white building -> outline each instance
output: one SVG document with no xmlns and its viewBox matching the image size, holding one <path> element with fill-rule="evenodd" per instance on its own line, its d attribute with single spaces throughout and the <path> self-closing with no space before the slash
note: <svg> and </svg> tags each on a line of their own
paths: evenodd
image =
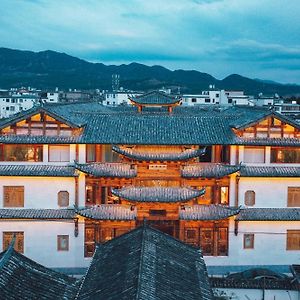
<svg viewBox="0 0 300 300">
<path fill-rule="evenodd" d="M 15 233 L 17 239 L 16 248 L 27 256 L 46 266 L 74 274 L 83 273 L 90 262 L 96 242 L 103 242 L 136 228 L 146 217 L 151 225 L 180 239 L 201 248 L 210 274 L 225 274 L 254 267 L 264 267 L 288 274 L 290 265 L 300 263 L 300 125 L 286 117 L 264 108 L 250 107 L 229 107 L 216 111 L 212 105 L 202 109 L 190 109 L 178 107 L 159 112 L 138 113 L 136 106 L 117 111 L 96 103 L 75 103 L 68 104 L 46 105 L 1 122 L 0 149 L 0 245 L 5 249 Z M 148 96 L 146 103 L 141 96 L 135 100 L 141 106 L 150 101 L 163 108 L 179 104 L 173 98 Z"/>
<path fill-rule="evenodd" d="M 207 104 L 230 105 L 253 105 L 250 100 L 249 96 L 245 95 L 243 91 L 236 91 L 216 90 L 207 90 L 209 91 L 204 91 L 200 94 L 184 94 L 182 97 L 183 100 L 182 103 L 183 106 L 191 106 Z"/>
<path fill-rule="evenodd" d="M 131 103 L 129 99 L 130 97 L 134 97 L 140 95 L 141 95 L 141 93 L 133 92 L 113 91 L 109 92 L 105 92 L 104 95 L 103 105 L 108 106 L 130 105 L 131 105 Z"/>
</svg>

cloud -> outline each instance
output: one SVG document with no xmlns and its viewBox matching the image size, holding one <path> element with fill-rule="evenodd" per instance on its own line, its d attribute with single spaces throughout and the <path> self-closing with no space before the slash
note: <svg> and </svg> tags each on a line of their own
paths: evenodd
<svg viewBox="0 0 300 300">
<path fill-rule="evenodd" d="M 153 0 L 149 1 L 137 0 L 100 0 L 73 1 L 69 0 L 60 1 L 32 0 L 23 1 L 13 0 L 1 0 L 0 33 L 1 46 L 38 51 L 48 49 L 66 52 L 84 59 L 109 63 L 138 61 L 136 62 L 161 64 L 171 68 L 194 68 L 207 72 L 219 77 L 233 73 L 242 73 L 247 76 L 259 77 L 268 73 L 271 79 L 280 81 L 283 71 L 287 72 L 285 77 L 300 83 L 299 59 L 300 47 L 300 25 L 299 18 L 300 4 L 299 0 L 290 0 L 283 5 L 282 0 Z"/>
</svg>

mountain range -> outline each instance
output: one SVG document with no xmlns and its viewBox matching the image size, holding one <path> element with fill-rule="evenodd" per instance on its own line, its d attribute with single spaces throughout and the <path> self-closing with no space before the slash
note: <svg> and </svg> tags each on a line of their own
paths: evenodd
<svg viewBox="0 0 300 300">
<path fill-rule="evenodd" d="M 138 63 L 134 63 L 118 65 L 106 65 L 102 63 L 93 63 L 62 53 L 50 50 L 37 52 L 0 48 L 0 88 L 5 88 L 25 86 L 30 86 L 43 89 L 53 89 L 56 87 L 63 89 L 74 88 L 87 90 L 96 88 L 101 89 L 111 89 L 112 74 L 120 74 L 120 85 L 126 89 L 146 91 L 156 89 L 163 87 L 171 88 L 175 90 L 179 87 L 182 93 L 197 93 L 208 89 L 209 85 L 215 85 L 215 88 L 231 90 L 244 90 L 247 94 L 256 95 L 259 93 L 268 94 L 272 94 L 277 93 L 282 96 L 295 95 L 300 95 L 300 85 L 295 85 L 281 84 L 266 80 L 252 79 L 235 74 L 230 75 L 222 80 L 219 80 L 208 74 L 193 70 L 178 70 L 172 71 L 161 66 L 148 66 Z"/>
</svg>

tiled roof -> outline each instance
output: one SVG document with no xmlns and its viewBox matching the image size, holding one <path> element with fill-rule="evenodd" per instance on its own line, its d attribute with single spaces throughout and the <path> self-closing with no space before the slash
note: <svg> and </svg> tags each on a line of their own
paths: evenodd
<svg viewBox="0 0 300 300">
<path fill-rule="evenodd" d="M 142 113 L 138 113 L 136 107 L 119 107 L 109 108 L 94 102 L 92 103 L 46 104 L 41 107 L 36 107 L 28 111 L 0 121 L 0 129 L 42 111 L 49 114 L 65 123 L 69 123 L 73 127 L 82 127 L 82 133 L 78 136 L 66 137 L 60 136 L 56 137 L 52 136 L 4 135 L 0 136 L 0 143 L 43 143 L 47 144 L 60 143 L 106 144 L 125 145 L 214 145 L 273 145 L 300 146 L 300 140 L 295 138 L 277 139 L 268 138 L 244 139 L 236 136 L 232 128 L 248 125 L 274 113 L 264 108 L 246 107 L 237 107 L 223 108 L 215 106 L 184 107 L 178 106 L 174 107 L 172 114 L 168 114 L 165 109 L 151 108 L 145 108 Z M 300 125 L 279 115 L 278 117 L 296 127 Z"/>
<path fill-rule="evenodd" d="M 76 169 L 73 167 L 64 166 L 42 165 L 0 165 L 0 176 L 32 176 L 55 177 L 73 177 L 78 176 Z"/>
<path fill-rule="evenodd" d="M 33 208 L 29 209 L 21 208 L 16 209 L 12 208 L 3 208 L 5 209 L 0 209 L 0 219 L 73 219 L 75 216 L 75 210 L 73 209 L 37 209 Z"/>
<path fill-rule="evenodd" d="M 240 165 L 228 165 L 216 163 L 215 164 L 211 163 L 198 163 L 196 164 L 192 164 L 184 166 L 181 172 L 182 177 L 187 178 L 220 178 L 231 174 L 236 172 L 240 170 Z"/>
<path fill-rule="evenodd" d="M 162 92 L 156 91 L 151 91 L 153 92 L 146 93 L 142 95 L 130 98 L 132 101 L 138 104 L 145 105 L 165 105 L 178 103 L 181 99 L 176 98 L 166 94 Z"/>
<path fill-rule="evenodd" d="M 237 289 L 249 289 L 272 290 L 299 290 L 299 285 L 295 282 L 293 282 L 289 279 L 270 279 L 266 278 L 254 279 L 231 279 L 212 277 L 210 279 L 210 283 L 213 289 L 214 288 Z"/>
<path fill-rule="evenodd" d="M 243 221 L 300 221 L 300 208 L 244 208 L 246 209 L 242 209 L 236 219 L 236 220 Z"/>
<path fill-rule="evenodd" d="M 235 207 L 231 207 L 220 205 L 194 205 L 192 206 L 186 206 L 182 209 L 179 212 L 179 218 L 182 220 L 218 220 L 225 219 L 234 215 L 236 215 L 239 213 L 240 209 Z"/>
<path fill-rule="evenodd" d="M 240 172 L 240 176 L 245 177 L 300 177 L 300 167 L 272 166 L 242 166 Z"/>
<path fill-rule="evenodd" d="M 136 168 L 132 168 L 132 165 L 123 163 L 89 163 L 85 164 L 75 164 L 75 167 L 79 170 L 87 174 L 89 174 L 96 177 L 112 177 L 131 178 L 135 177 L 137 175 L 137 171 Z"/>
<path fill-rule="evenodd" d="M 23 144 L 75 144 L 80 143 L 81 139 L 79 136 L 45 136 L 39 135 L 41 136 L 27 135 L 15 135 L 11 134 L 13 135 L 0 135 L 0 143 L 11 144 L 16 144 L 14 143 Z"/>
<path fill-rule="evenodd" d="M 213 300 L 212 291 L 210 287 L 205 264 L 200 250 L 184 243 L 172 237 L 157 230 L 144 226 L 120 236 L 97 247 L 90 266 L 87 273 L 84 277 L 76 299 L 78 300 L 97 299 L 115 300 L 119 299 L 162 300 Z"/>
<path fill-rule="evenodd" d="M 300 265 L 298 264 L 294 264 L 290 266 L 290 268 L 298 284 L 300 284 Z"/>
<path fill-rule="evenodd" d="M 48 300 L 59 299 L 63 300 L 74 299 L 74 297 L 78 288 L 76 282 L 76 280 L 67 276 L 47 268 L 35 262 L 16 252 L 11 245 L 6 251 L 0 254 L 0 298 L 8 300 L 31 299 L 43 299 Z"/>
<path fill-rule="evenodd" d="M 130 187 L 125 187 L 121 189 L 112 189 L 112 193 L 117 196 L 124 199 L 131 201 L 144 202 L 186 202 L 193 199 L 201 196 L 205 193 L 205 189 L 200 190 L 184 187 L 138 187 L 128 186 Z"/>
<path fill-rule="evenodd" d="M 178 114 L 170 115 L 161 113 L 143 114 L 123 113 L 115 114 L 106 115 L 91 115 L 89 121 L 85 127 L 82 139 L 82 143 L 94 143 L 132 145 L 195 145 L 228 144 L 234 143 L 237 138 L 229 126 L 227 117 L 221 116 L 212 116 L 194 115 Z"/>
<path fill-rule="evenodd" d="M 179 152 L 148 152 L 144 151 L 144 152 L 129 148 L 116 146 L 113 146 L 112 149 L 116 152 L 129 158 L 140 161 L 177 161 L 188 160 L 202 155 L 205 154 L 205 148 L 199 149 L 187 149 L 183 151 Z"/>
<path fill-rule="evenodd" d="M 88 207 L 84 209 L 80 209 L 76 212 L 80 215 L 91 219 L 102 220 L 134 220 L 136 217 L 137 213 L 136 209 L 133 209 L 129 206 L 120 205 L 108 204 L 103 204 L 98 206 Z"/>
<path fill-rule="evenodd" d="M 236 137 L 235 142 L 236 145 L 258 146 L 289 146 L 293 147 L 300 146 L 300 139 L 298 138 L 242 138 Z"/>
</svg>

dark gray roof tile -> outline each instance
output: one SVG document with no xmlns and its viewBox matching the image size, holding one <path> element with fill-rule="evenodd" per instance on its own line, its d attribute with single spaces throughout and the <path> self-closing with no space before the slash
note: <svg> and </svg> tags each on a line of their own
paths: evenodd
<svg viewBox="0 0 300 300">
<path fill-rule="evenodd" d="M 131 206 L 118 205 L 110 204 L 103 204 L 98 206 L 88 207 L 84 209 L 80 209 L 76 212 L 80 215 L 87 218 L 99 220 L 134 220 L 136 217 L 137 213 L 136 208 L 132 208 Z"/>
<path fill-rule="evenodd" d="M 192 247 L 168 235 L 156 230 L 144 226 L 136 229 L 126 234 L 120 236 L 97 247 L 91 264 L 84 278 L 76 299 L 82 300 L 93 299 L 107 299 L 111 300 L 115 299 L 166 300 L 213 300 L 212 291 L 210 287 L 205 263 L 199 249 Z"/>
<path fill-rule="evenodd" d="M 16 209 L 12 208 L 7 208 L 3 209 L 0 209 L 0 219 L 73 219 L 75 216 L 75 210 L 73 209 L 46 209 L 24 208 L 20 208 Z"/>
<path fill-rule="evenodd" d="M 11 245 L 6 251 L 0 254 L 0 298 L 8 300 L 31 299 L 44 299 L 46 300 L 59 299 L 63 300 L 74 299 L 78 287 L 75 279 L 49 269 L 27 258 L 21 254 L 16 252 Z"/>
<path fill-rule="evenodd" d="M 300 221 L 300 208 L 244 208 L 246 209 L 242 209 L 236 219 L 240 221 Z"/>
<path fill-rule="evenodd" d="M 123 163 L 96 163 L 78 164 L 78 163 L 74 165 L 80 171 L 93 176 L 100 177 L 112 177 L 131 178 L 135 177 L 137 174 L 137 170 L 132 165 Z"/>
<path fill-rule="evenodd" d="M 112 193 L 120 198 L 125 199 L 129 201 L 146 202 L 165 202 L 169 203 L 174 202 L 186 202 L 193 199 L 201 196 L 205 193 L 205 189 L 199 190 L 186 187 L 140 187 L 128 186 L 130 187 L 125 187 L 121 189 L 112 189 Z"/>
<path fill-rule="evenodd" d="M 239 213 L 240 209 L 235 207 L 231 207 L 220 205 L 195 205 L 191 206 L 184 206 L 179 212 L 179 216 L 181 220 L 217 220 L 226 219 Z"/>
<path fill-rule="evenodd" d="M 177 103 L 182 99 L 180 98 L 176 98 L 166 94 L 162 92 L 156 91 L 152 91 L 139 96 L 138 96 L 130 98 L 132 101 L 138 104 L 145 105 L 168 105 Z"/>
<path fill-rule="evenodd" d="M 141 151 L 130 148 L 122 147 L 114 145 L 112 148 L 114 151 L 131 159 L 141 161 L 177 161 L 188 160 L 202 155 L 205 154 L 205 148 L 199 149 L 187 149 L 180 152 L 176 151 L 170 152 L 151 152 Z"/>
<path fill-rule="evenodd" d="M 240 176 L 243 177 L 300 177 L 300 167 L 296 167 L 276 166 L 242 166 L 240 172 Z"/>
<path fill-rule="evenodd" d="M 240 167 L 240 165 L 228 165 L 215 163 L 199 163 L 195 164 L 185 165 L 181 171 L 181 174 L 183 178 L 220 178 L 231 174 L 239 171 Z"/>
<path fill-rule="evenodd" d="M 76 169 L 74 167 L 64 166 L 42 165 L 0 165 L 0 176 L 32 176 L 55 177 L 74 177 L 78 176 Z"/>
</svg>

